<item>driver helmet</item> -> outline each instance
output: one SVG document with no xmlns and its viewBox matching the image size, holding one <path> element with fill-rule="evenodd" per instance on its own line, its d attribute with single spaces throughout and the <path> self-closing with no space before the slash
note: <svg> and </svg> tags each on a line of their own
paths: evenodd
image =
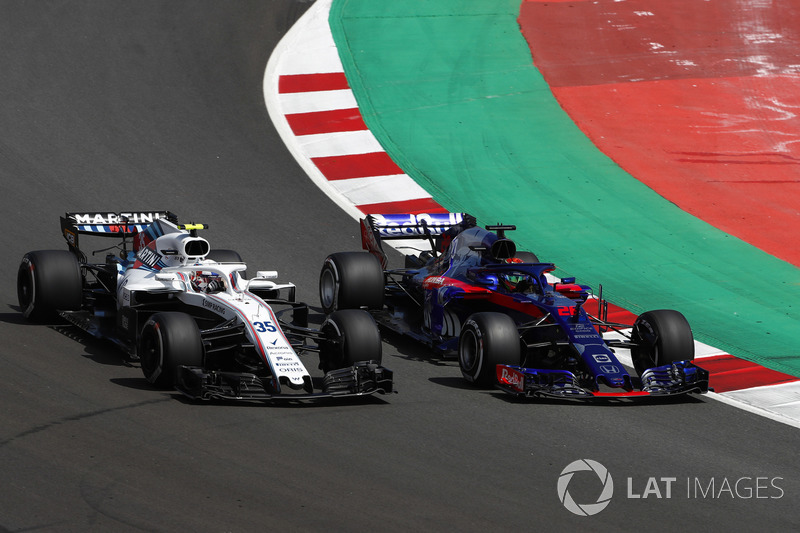
<svg viewBox="0 0 800 533">
<path fill-rule="evenodd" d="M 194 271 L 191 276 L 191 283 L 194 290 L 198 292 L 218 292 L 225 289 L 224 280 L 219 275 L 205 271 Z"/>
</svg>

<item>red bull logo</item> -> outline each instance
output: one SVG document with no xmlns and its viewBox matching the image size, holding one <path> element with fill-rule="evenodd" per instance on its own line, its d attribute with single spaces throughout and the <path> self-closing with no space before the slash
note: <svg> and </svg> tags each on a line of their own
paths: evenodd
<svg viewBox="0 0 800 533">
<path fill-rule="evenodd" d="M 524 392 L 525 377 L 523 373 L 513 368 L 503 365 L 497 365 L 497 379 L 500 384 L 507 385 L 520 392 Z"/>
</svg>

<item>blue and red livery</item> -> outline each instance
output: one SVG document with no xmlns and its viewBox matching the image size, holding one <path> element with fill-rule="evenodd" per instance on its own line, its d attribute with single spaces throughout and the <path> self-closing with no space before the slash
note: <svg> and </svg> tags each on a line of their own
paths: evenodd
<svg viewBox="0 0 800 533">
<path fill-rule="evenodd" d="M 320 296 L 323 309 L 328 313 L 345 308 L 368 308 L 382 328 L 418 339 L 443 356 L 457 354 L 463 378 L 480 385 L 493 385 L 513 395 L 570 398 L 631 398 L 708 392 L 708 372 L 694 365 L 694 340 L 688 323 L 681 313 L 671 310 L 650 311 L 639 316 L 632 325 L 608 322 L 601 295 L 595 316 L 587 312 L 585 304 L 594 296 L 590 286 L 576 284 L 574 278 L 554 278 L 555 264 L 540 261 L 532 252 L 518 252 L 515 243 L 504 234 L 516 226 L 499 224 L 480 227 L 474 217 L 461 213 L 415 215 L 403 214 L 368 215 L 361 223 L 363 252 L 337 252 L 327 257 L 320 275 Z M 405 252 L 405 268 L 389 269 L 383 241 L 396 241 L 395 247 Z M 629 372 L 617 355 L 629 349 L 636 373 Z"/>
</svg>

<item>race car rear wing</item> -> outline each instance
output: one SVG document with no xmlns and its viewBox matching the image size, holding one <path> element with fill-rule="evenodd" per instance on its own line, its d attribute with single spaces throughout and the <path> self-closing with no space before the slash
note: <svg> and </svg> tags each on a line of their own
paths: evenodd
<svg viewBox="0 0 800 533">
<path fill-rule="evenodd" d="M 423 239 L 428 241 L 434 254 L 443 249 L 443 242 L 448 240 L 448 230 L 459 227 L 463 228 L 476 226 L 476 218 L 466 213 L 433 213 L 429 214 L 371 214 L 360 220 L 363 249 L 368 251 L 379 259 L 385 270 L 387 259 L 382 247 L 382 241 L 386 239 L 413 239 L 418 240 Z"/>
<path fill-rule="evenodd" d="M 119 213 L 105 212 L 73 212 L 67 213 L 61 219 L 62 234 L 71 248 L 78 250 L 78 235 L 83 234 L 88 234 L 107 237 L 121 237 L 132 236 L 141 232 L 149 225 L 158 219 L 165 218 L 177 224 L 177 216 L 169 211 L 132 211 Z"/>
</svg>

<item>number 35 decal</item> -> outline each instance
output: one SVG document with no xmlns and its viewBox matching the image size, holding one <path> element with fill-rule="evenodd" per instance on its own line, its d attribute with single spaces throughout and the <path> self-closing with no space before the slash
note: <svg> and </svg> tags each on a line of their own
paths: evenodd
<svg viewBox="0 0 800 533">
<path fill-rule="evenodd" d="M 271 321 L 267 321 L 259 322 L 261 321 L 253 323 L 255 327 L 257 332 L 276 332 L 277 328 L 273 325 Z"/>
</svg>

